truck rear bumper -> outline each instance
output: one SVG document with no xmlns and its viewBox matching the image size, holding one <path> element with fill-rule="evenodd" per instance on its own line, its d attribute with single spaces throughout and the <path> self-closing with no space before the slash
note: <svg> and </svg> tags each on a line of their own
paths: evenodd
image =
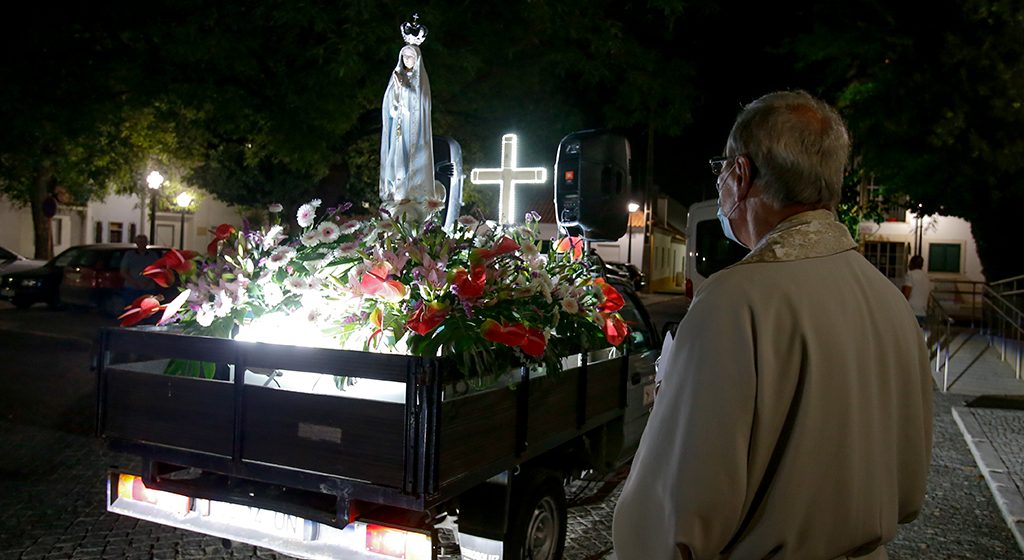
<svg viewBox="0 0 1024 560">
<path fill-rule="evenodd" d="M 139 477 L 113 471 L 108 474 L 107 495 L 107 508 L 110 512 L 274 550 L 300 558 L 317 559 L 351 558 L 361 560 L 381 560 L 395 558 L 407 558 L 413 560 L 432 560 L 431 536 L 427 534 L 379 526 L 356 521 L 342 529 L 307 519 L 266 509 L 188 496 L 146 488 Z"/>
</svg>

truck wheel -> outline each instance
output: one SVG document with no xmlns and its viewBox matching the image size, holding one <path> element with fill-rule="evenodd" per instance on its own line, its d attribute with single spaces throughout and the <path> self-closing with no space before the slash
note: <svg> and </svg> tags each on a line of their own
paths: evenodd
<svg viewBox="0 0 1024 560">
<path fill-rule="evenodd" d="M 540 471 L 526 478 L 514 493 L 508 534 L 504 542 L 503 558 L 515 560 L 558 560 L 562 557 L 566 539 L 567 507 L 562 478 L 556 474 L 548 471 Z"/>
</svg>

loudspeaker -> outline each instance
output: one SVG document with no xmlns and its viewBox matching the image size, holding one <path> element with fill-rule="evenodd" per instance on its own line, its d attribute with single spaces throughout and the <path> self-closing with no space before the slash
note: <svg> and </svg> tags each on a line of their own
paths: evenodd
<svg viewBox="0 0 1024 560">
<path fill-rule="evenodd" d="M 560 226 L 571 235 L 578 235 L 594 241 L 607 241 L 618 240 L 626 233 L 628 222 L 628 204 L 631 191 L 630 164 L 630 148 L 628 140 L 623 136 L 603 130 L 587 130 L 569 134 L 560 142 L 555 165 L 555 198 L 556 218 Z"/>
<path fill-rule="evenodd" d="M 451 137 L 434 135 L 433 139 L 433 155 L 435 167 L 435 179 L 444 185 L 447 195 L 447 205 L 444 222 L 446 227 L 450 227 L 460 215 L 463 199 L 463 185 L 464 175 L 461 145 Z"/>
</svg>

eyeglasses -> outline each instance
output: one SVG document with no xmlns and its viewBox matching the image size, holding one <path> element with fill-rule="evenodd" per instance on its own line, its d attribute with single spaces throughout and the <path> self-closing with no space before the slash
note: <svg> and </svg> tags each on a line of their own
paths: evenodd
<svg viewBox="0 0 1024 560">
<path fill-rule="evenodd" d="M 725 169 L 726 165 L 734 156 L 721 156 L 719 157 L 711 158 L 709 162 L 713 174 L 717 176 L 721 174 Z"/>
</svg>

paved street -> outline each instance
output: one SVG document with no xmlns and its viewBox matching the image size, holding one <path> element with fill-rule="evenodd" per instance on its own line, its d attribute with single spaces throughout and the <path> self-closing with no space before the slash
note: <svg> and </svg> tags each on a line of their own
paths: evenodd
<svg viewBox="0 0 1024 560">
<path fill-rule="evenodd" d="M 129 465 L 132 459 L 108 452 L 92 434 L 94 401 L 93 374 L 88 371 L 92 329 L 109 321 L 89 314 L 54 312 L 39 307 L 23 313 L 2 305 L 0 315 L 0 412 L 0 560 L 31 559 L 153 558 L 158 559 L 287 558 L 268 551 L 244 545 L 224 548 L 220 540 L 105 513 L 103 480 L 108 465 Z M 935 444 L 925 511 L 916 522 L 904 528 L 888 549 L 893 559 L 1023 559 L 949 411 L 952 406 L 962 405 L 967 397 L 935 393 Z M 566 560 L 602 559 L 611 550 L 611 514 L 618 491 L 598 502 L 587 501 L 588 489 L 577 483 L 570 490 L 581 491 L 579 506 L 572 508 Z"/>
</svg>

